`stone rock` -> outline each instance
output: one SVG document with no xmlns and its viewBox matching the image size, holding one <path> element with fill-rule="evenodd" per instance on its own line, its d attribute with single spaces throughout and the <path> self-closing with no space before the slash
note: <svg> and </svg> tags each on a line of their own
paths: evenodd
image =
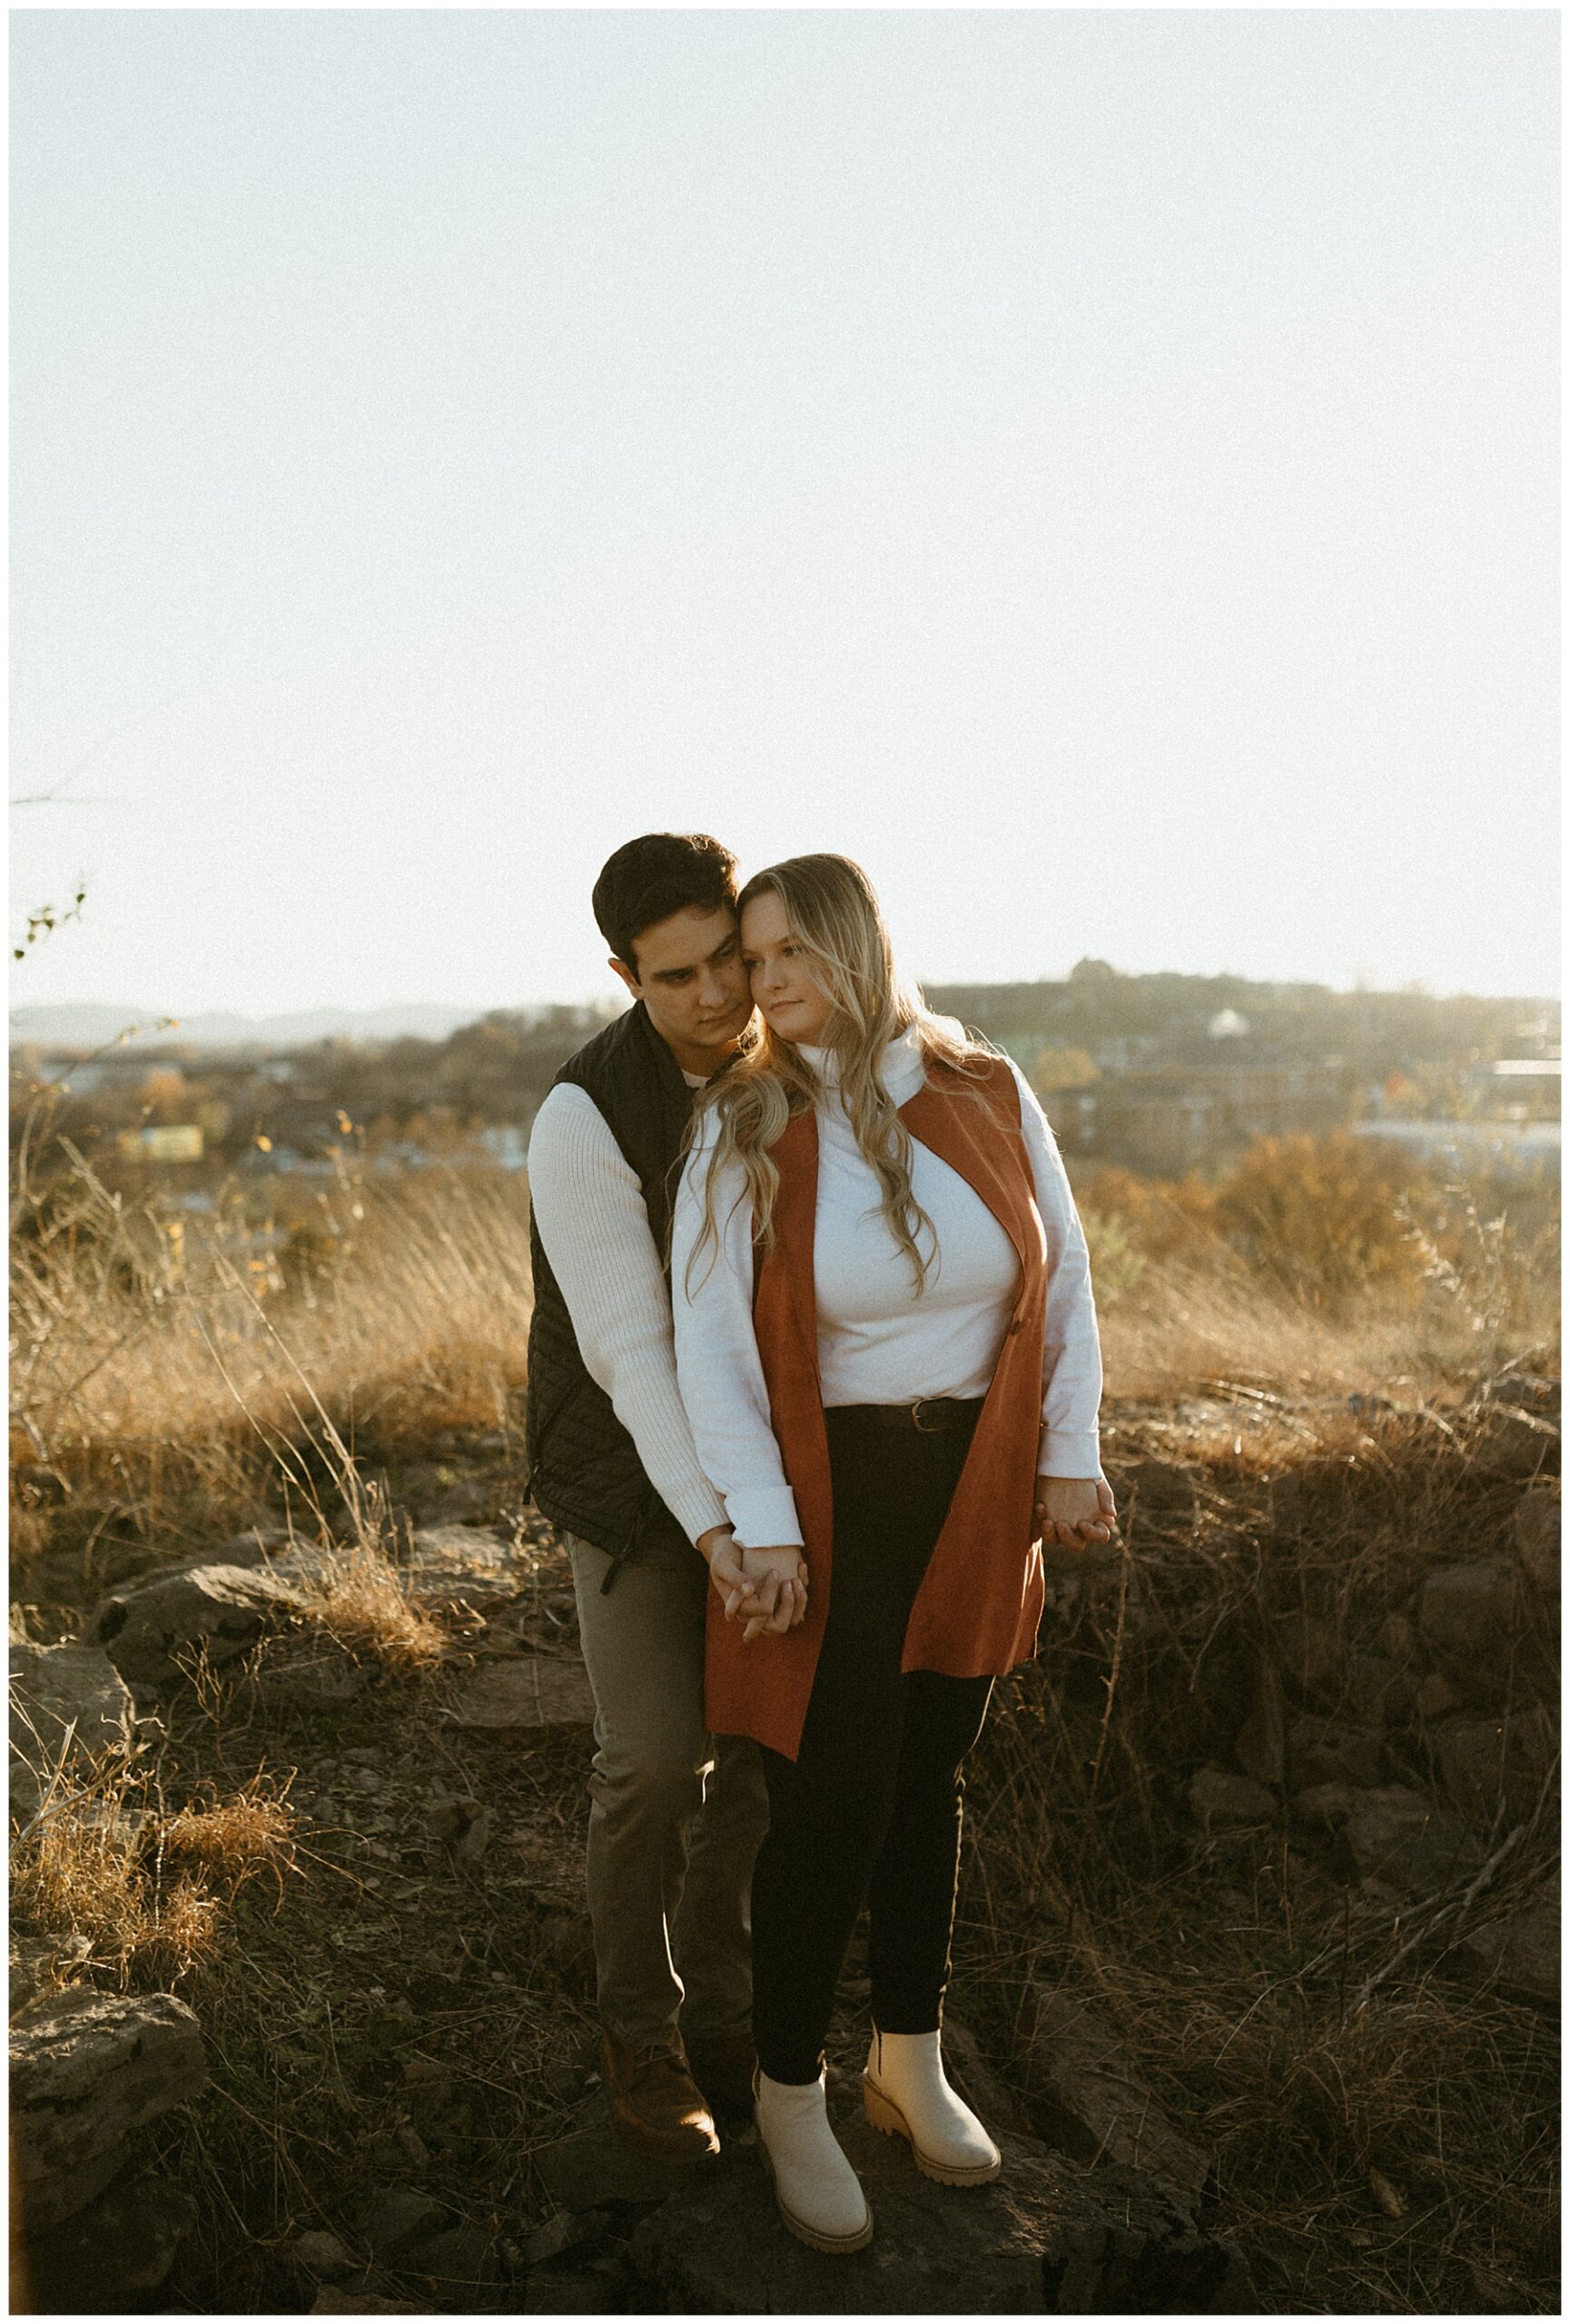
<svg viewBox="0 0 1570 2324">
<path fill-rule="evenodd" d="M 594 1945 L 592 1923 L 582 1911 L 553 1915 L 544 1925 L 542 1933 L 546 1955 L 559 1974 L 571 1982 L 581 1982 L 591 1974 L 594 1967 Z"/>
<path fill-rule="evenodd" d="M 1341 1843 L 1348 1860 L 1358 1876 L 1376 1879 L 1407 1896 L 1435 1892 L 1470 1878 L 1481 1866 L 1482 1856 L 1459 1817 L 1421 1794 L 1405 1787 L 1394 1786 L 1358 1795 L 1342 1829 Z"/>
<path fill-rule="evenodd" d="M 59 1768 L 67 1783 L 110 1758 L 128 1755 L 133 1740 L 133 1702 L 125 1682 L 101 1647 L 74 1643 L 46 1647 L 15 1643 L 10 1649 L 11 1706 L 10 1709 L 11 1795 L 14 1809 L 25 1820 L 38 1811 L 54 1769 Z"/>
<path fill-rule="evenodd" d="M 1194 1776 L 1189 1788 L 1190 1807 L 1197 1821 L 1206 1828 L 1218 1825 L 1254 1825 L 1273 1818 L 1277 1804 L 1274 1796 L 1262 1783 L 1216 1767 L 1205 1767 Z"/>
<path fill-rule="evenodd" d="M 942 2045 L 948 2078 L 990 2128 L 1020 2129 L 1025 2127 L 1012 2094 L 1002 2083 L 984 2057 L 975 2035 L 964 2021 L 945 2009 L 943 2026 Z"/>
<path fill-rule="evenodd" d="M 1377 1787 L 1384 1771 L 1384 1748 L 1378 1731 L 1349 1726 L 1319 1717 L 1301 1716 L 1291 1721 L 1289 1737 L 1292 1787 L 1298 1793 L 1329 1784 L 1343 1784 L 1364 1787 Z"/>
<path fill-rule="evenodd" d="M 914 2170 L 903 2141 L 882 2139 L 856 2112 L 834 2126 L 867 2191 L 877 2232 L 865 2250 L 847 2258 L 818 2254 L 792 2236 L 780 2221 L 762 2164 L 753 2151 L 737 2154 L 730 2169 L 695 2181 L 641 2221 L 629 2249 L 648 2311 L 746 2314 L 1077 2314 L 1166 2309 L 1193 2314 L 1247 2311 L 1258 2305 L 1241 2258 L 1194 2226 L 1186 2212 L 1141 2173 L 1117 2167 L 1085 2172 L 1029 2139 L 1003 2132 L 1004 2172 L 992 2185 L 958 2191 L 936 2185 Z"/>
<path fill-rule="evenodd" d="M 1280 1676 L 1272 1660 L 1261 1657 L 1256 1669 L 1253 1698 L 1249 1716 L 1234 1742 L 1234 1753 L 1239 1767 L 1260 1783 L 1279 1787 L 1284 1781 L 1286 1769 L 1286 1735 L 1284 1698 Z"/>
<path fill-rule="evenodd" d="M 158 1691 L 178 1685 L 187 1674 L 182 1666 L 203 1653 L 210 1663 L 221 1665 L 247 1652 L 268 1630 L 309 1610 L 310 1595 L 292 1582 L 262 1570 L 212 1563 L 170 1574 L 106 1601 L 94 1619 L 94 1637 L 133 1689 Z"/>
<path fill-rule="evenodd" d="M 1558 1467 L 1561 1433 L 1553 1421 L 1526 1411 L 1494 1402 L 1481 1408 L 1467 1433 L 1467 1449 L 1474 1462 L 1487 1473 L 1501 1478 L 1527 1480 Z"/>
<path fill-rule="evenodd" d="M 1282 1669 L 1300 1694 L 1312 1697 L 1338 1691 L 1341 1681 L 1345 1650 L 1338 1626 L 1325 1618 L 1302 1612 L 1279 1617 L 1275 1626 L 1277 1645 Z"/>
<path fill-rule="evenodd" d="M 1165 1526 L 1191 1522 L 1198 1502 L 1198 1482 L 1195 1472 L 1174 1462 L 1146 1458 L 1118 1472 L 1112 1480 L 1121 1512 L 1131 1516 L 1136 1508 L 1140 1517 Z"/>
<path fill-rule="evenodd" d="M 1557 2003 L 1561 1985 L 1561 1913 L 1559 1876 L 1556 1873 L 1526 1909 L 1469 1932 L 1457 1949 L 1469 1965 L 1496 1984 L 1531 1999 Z"/>
<path fill-rule="evenodd" d="M 1506 1659 L 1519 1615 L 1520 1586 L 1514 1568 L 1498 1561 L 1478 1561 L 1445 1565 L 1429 1575 L 1422 1586 L 1419 1612 L 1420 1629 L 1425 1647 L 1470 1700 L 1493 1689 L 1499 1677 L 1494 1666 Z"/>
<path fill-rule="evenodd" d="M 1342 1699 L 1354 1718 L 1368 1723 L 1392 1724 L 1407 1718 L 1415 1708 L 1416 1691 L 1413 1680 L 1402 1665 L 1382 1657 L 1353 1652 L 1346 1657 L 1342 1684 Z"/>
<path fill-rule="evenodd" d="M 462 2224 L 400 2250 L 397 2262 L 400 2272 L 420 2275 L 448 2285 L 489 2286 L 499 2281 L 501 2270 L 493 2242 L 481 2228 Z"/>
<path fill-rule="evenodd" d="M 560 2270 L 548 2267 L 528 2277 L 517 2312 L 534 2315 L 594 2315 L 628 2312 L 624 2289 L 607 2273 L 583 2270 Z"/>
<path fill-rule="evenodd" d="M 330 2280 L 350 2274 L 357 2264 L 351 2253 L 337 2235 L 326 2230 L 308 2230 L 297 2236 L 288 2248 L 289 2255 L 301 2269 L 316 2277 Z"/>
<path fill-rule="evenodd" d="M 1562 1515 L 1560 1490 L 1556 1480 L 1553 1484 L 1544 1483 L 1534 1486 L 1521 1497 L 1515 1512 L 1515 1540 L 1517 1557 L 1532 1581 L 1540 1589 L 1555 1596 L 1561 1591 Z"/>
<path fill-rule="evenodd" d="M 181 2241 L 196 2225 L 198 2210 L 189 2195 L 163 2178 L 145 2173 L 120 2181 L 73 2217 L 30 2241 L 27 2257 L 33 2298 L 46 2311 L 103 2313 L 162 2286 L 173 2268 Z"/>
<path fill-rule="evenodd" d="M 467 1677 L 448 1713 L 450 1722 L 461 1728 L 543 1730 L 557 1728 L 581 1729 L 592 1728 L 595 1713 L 592 1691 L 581 1661 L 528 1655 L 484 1663 Z"/>
<path fill-rule="evenodd" d="M 13 1927 L 9 1936 L 9 2014 L 14 2016 L 47 1986 L 54 1947 L 45 1940 L 25 1935 Z"/>
<path fill-rule="evenodd" d="M 1404 1662 L 1409 1659 L 1417 1649 L 1417 1629 L 1408 1615 L 1397 1612 L 1390 1615 L 1381 1626 L 1377 1641 L 1379 1652 L 1394 1661 Z"/>
<path fill-rule="evenodd" d="M 1510 1825 L 1527 1819 L 1541 1792 L 1542 1776 L 1524 1720 L 1502 1718 L 1488 1720 L 1453 1720 L 1436 1731 L 1432 1744 L 1447 1797 L 1471 1825 L 1486 1834 L 1492 1827 L 1502 1805 Z"/>
<path fill-rule="evenodd" d="M 588 2250 L 603 2240 L 606 2229 L 613 2214 L 608 2211 L 589 2211 L 578 2213 L 562 2211 L 529 2234 L 521 2247 L 524 2264 L 531 2270 L 557 2261 L 576 2252 Z"/>
<path fill-rule="evenodd" d="M 319 2290 L 310 2313 L 353 2315 L 405 2313 L 419 2314 L 429 2312 L 420 2303 L 390 2299 L 356 2287 L 340 2286 L 324 2286 Z"/>
<path fill-rule="evenodd" d="M 11 2032 L 12 2124 L 15 2143 L 15 2177 L 30 2232 L 39 2234 L 77 2213 L 104 2191 L 125 2162 L 128 2133 L 200 2093 L 207 2077 L 199 2023 L 188 2005 L 172 1994 L 116 1995 L 80 1987 L 36 2002 L 14 2022 Z"/>
<path fill-rule="evenodd" d="M 422 1602 L 459 1605 L 481 1615 L 517 1597 L 525 1575 L 510 1542 L 501 1540 L 492 1529 L 449 1523 L 416 1529 L 400 1569 L 410 1596 Z"/>
<path fill-rule="evenodd" d="M 1442 1671 L 1436 1670 L 1428 1674 L 1418 1688 L 1416 1699 L 1416 1709 L 1420 1717 L 1426 1719 L 1440 1718 L 1461 1706 L 1466 1699 Z"/>
<path fill-rule="evenodd" d="M 1162 2112 L 1115 2031 L 1091 2004 L 1038 1984 L 1032 1990 L 1033 2017 L 1024 2061 L 1024 2078 L 1035 2126 L 1050 2142 L 1081 2159 L 1128 2164 L 1190 2198 L 1197 2195 L 1210 2172 L 1210 2152 L 1179 2131 Z"/>
<path fill-rule="evenodd" d="M 1325 1828 L 1338 1828 L 1345 1822 L 1362 1795 L 1352 1786 L 1341 1781 L 1327 1781 L 1309 1787 L 1294 1796 L 1291 1804 L 1294 1816 L 1309 1824 Z"/>
<path fill-rule="evenodd" d="M 255 1675 L 255 1692 L 265 1709 L 308 1714 L 338 1712 L 355 1701 L 366 1689 L 369 1678 L 358 1662 L 324 1635 L 301 1641 L 276 1659 L 270 1657 Z"/>
<path fill-rule="evenodd" d="M 450 2224 L 450 2214 L 439 2201 L 422 2191 L 405 2187 L 380 2189 L 371 2198 L 365 2215 L 364 2229 L 367 2242 L 379 2259 L 383 2259 L 421 2238 L 428 2238 Z"/>
<path fill-rule="evenodd" d="M 1508 1372 L 1496 1375 L 1479 1384 L 1469 1402 L 1475 1403 L 1493 1403 L 1526 1411 L 1552 1422 L 1559 1417 L 1561 1400 L 1561 1382 L 1543 1375 Z"/>
<path fill-rule="evenodd" d="M 449 1840 L 454 1863 L 461 1867 L 473 1868 L 482 1861 L 493 1836 L 494 1821 L 490 1808 L 468 1802 L 451 1803 L 463 1811 L 463 1821 Z"/>
</svg>

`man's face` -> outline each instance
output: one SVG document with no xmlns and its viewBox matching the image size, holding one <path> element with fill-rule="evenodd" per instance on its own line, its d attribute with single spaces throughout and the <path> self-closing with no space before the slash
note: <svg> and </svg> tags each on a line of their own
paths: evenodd
<svg viewBox="0 0 1570 2324">
<path fill-rule="evenodd" d="M 680 1058 L 683 1051 L 712 1055 L 716 1068 L 739 1039 L 753 1010 L 747 976 L 742 964 L 737 921 L 731 909 L 688 907 L 641 930 L 635 941 L 636 965 L 611 962 L 626 984 L 646 1004 L 653 1027 Z M 702 1064 L 692 1063 L 688 1070 L 702 1070 Z"/>
</svg>

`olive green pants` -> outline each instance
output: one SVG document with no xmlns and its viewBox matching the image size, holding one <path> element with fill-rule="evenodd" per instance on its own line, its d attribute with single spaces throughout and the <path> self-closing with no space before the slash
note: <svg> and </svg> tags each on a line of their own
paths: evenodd
<svg viewBox="0 0 1570 2324">
<path fill-rule="evenodd" d="M 601 2022 L 618 2040 L 636 2048 L 667 2041 L 677 2027 L 688 2038 L 731 2032 L 748 2025 L 751 2004 L 750 1889 L 754 1859 L 767 1823 L 767 1799 L 756 1746 L 747 1738 L 709 1736 L 704 1719 L 703 1671 L 707 1571 L 696 1549 L 658 1548 L 624 1564 L 607 1593 L 600 1589 L 611 1561 L 603 1551 L 568 1535 L 582 1649 L 597 1710 L 587 1866 Z"/>
</svg>

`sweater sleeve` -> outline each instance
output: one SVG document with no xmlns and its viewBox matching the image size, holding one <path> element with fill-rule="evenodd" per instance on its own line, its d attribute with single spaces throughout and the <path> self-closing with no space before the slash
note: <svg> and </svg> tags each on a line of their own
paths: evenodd
<svg viewBox="0 0 1570 2324">
<path fill-rule="evenodd" d="M 1086 1241 L 1057 1144 L 1038 1099 L 1016 1064 L 1014 1070 L 1021 1095 L 1022 1118 L 1047 1240 L 1049 1276 L 1044 1339 L 1044 1392 L 1038 1474 L 1090 1479 L 1100 1475 L 1099 1409 L 1102 1385 L 1102 1368 Z"/>
<path fill-rule="evenodd" d="M 672 1244 L 672 1287 L 677 1374 L 701 1464 L 723 1497 L 740 1547 L 760 1548 L 800 1544 L 804 1537 L 771 1422 L 767 1393 L 752 1318 L 752 1215 L 743 1170 L 735 1165 L 721 1175 L 715 1188 L 719 1239 L 698 1251 L 710 1141 L 701 1140 L 688 1162 L 675 1206 Z"/>
<path fill-rule="evenodd" d="M 549 1091 L 535 1119 L 528 1151 L 529 1196 L 544 1246 L 565 1300 L 586 1367 L 610 1399 L 617 1417 L 631 1435 L 646 1475 L 692 1541 L 726 1520 L 718 1498 L 704 1473 L 676 1381 L 669 1299 L 638 1178 L 626 1160 L 607 1123 L 588 1093 L 568 1083 Z"/>
</svg>

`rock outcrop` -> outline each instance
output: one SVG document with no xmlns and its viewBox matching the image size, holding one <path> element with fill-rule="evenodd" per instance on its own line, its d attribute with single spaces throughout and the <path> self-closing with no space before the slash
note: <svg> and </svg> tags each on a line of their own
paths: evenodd
<svg viewBox="0 0 1570 2324">
<path fill-rule="evenodd" d="M 181 1684 L 199 1655 L 213 1665 L 231 1661 L 247 1652 L 268 1630 L 310 1610 L 311 1595 L 296 1582 L 261 1569 L 215 1563 L 190 1567 L 110 1598 L 97 1611 L 93 1635 L 133 1691 L 157 1694 Z"/>
<path fill-rule="evenodd" d="M 110 2185 L 130 2159 L 129 2134 L 164 2112 L 196 2096 L 206 2081 L 205 2059 L 197 2019 L 187 2004 L 172 1994 L 124 1995 L 78 1987 L 35 2003 L 14 2021 L 11 2031 L 12 2128 L 15 2145 L 15 2178 L 27 2232 L 35 2237 L 81 2211 Z"/>
<path fill-rule="evenodd" d="M 903 2142 L 882 2139 L 847 2102 L 835 2127 L 864 2184 L 875 2222 L 873 2243 L 851 2259 L 816 2254 L 781 2224 L 760 2160 L 745 2148 L 690 2181 L 639 2225 L 630 2245 L 630 2264 L 649 2308 L 677 2313 L 1065 2314 L 1115 2311 L 1245 2312 L 1256 2308 L 1245 2265 L 1229 2248 L 1195 2228 L 1188 2212 L 1142 2173 L 1121 2168 L 1084 2170 L 1029 2138 L 1001 2132 L 1005 2170 L 991 2187 L 957 2191 L 937 2185 L 916 2171 Z"/>
<path fill-rule="evenodd" d="M 56 1768 L 67 1781 L 129 1751 L 133 1738 L 133 1702 L 124 1680 L 101 1647 L 79 1644 L 44 1646 L 14 1643 L 10 1650 L 10 1791 L 14 1811 L 25 1819 L 35 1812 Z"/>
<path fill-rule="evenodd" d="M 1211 2160 L 1208 2148 L 1180 2132 L 1166 2116 L 1117 2033 L 1093 2004 L 1040 1984 L 1032 1992 L 1031 2024 L 1024 2056 L 1025 2086 L 1035 2127 L 1052 2143 L 1081 2161 L 1126 2164 L 1192 2201 L 1209 2176 Z"/>
</svg>

